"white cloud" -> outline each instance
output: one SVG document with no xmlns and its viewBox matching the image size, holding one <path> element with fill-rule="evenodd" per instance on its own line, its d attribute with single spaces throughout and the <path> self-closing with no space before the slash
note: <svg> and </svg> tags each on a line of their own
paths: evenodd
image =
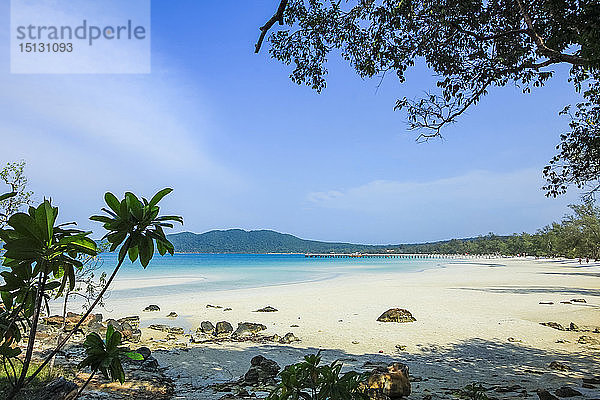
<svg viewBox="0 0 600 400">
<path fill-rule="evenodd" d="M 381 231 L 381 237 L 391 238 L 398 237 L 397 242 L 441 239 L 451 237 L 484 234 L 490 231 L 503 234 L 521 230 L 532 231 L 560 217 L 566 210 L 566 203 L 577 200 L 574 196 L 557 199 L 548 199 L 540 189 L 543 183 L 539 169 L 524 169 L 505 173 L 477 170 L 462 175 L 423 182 L 405 181 L 377 180 L 351 188 L 309 193 L 306 198 L 308 205 L 316 211 L 327 210 L 338 222 L 336 229 L 343 231 L 353 225 L 369 227 L 374 230 L 371 236 L 381 241 L 375 231 Z"/>
</svg>

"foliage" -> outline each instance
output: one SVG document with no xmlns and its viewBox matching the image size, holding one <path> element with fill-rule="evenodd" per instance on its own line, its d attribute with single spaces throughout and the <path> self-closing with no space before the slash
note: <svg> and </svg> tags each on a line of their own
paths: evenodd
<svg viewBox="0 0 600 400">
<path fill-rule="evenodd" d="M 561 135 L 561 142 L 557 147 L 559 154 L 552 158 L 549 164 L 543 171 L 549 184 L 543 188 L 551 195 L 555 197 L 566 192 L 569 184 L 573 184 L 580 188 L 587 188 L 586 198 L 590 199 L 600 188 L 600 78 L 600 71 L 596 71 L 594 80 L 584 93 L 585 101 L 576 105 L 573 110 L 568 105 L 561 113 L 570 117 L 570 131 Z M 580 73 L 577 79 L 582 80 L 592 80 L 587 73 Z"/>
<path fill-rule="evenodd" d="M 166 237 L 163 228 L 173 228 L 171 221 L 183 223 L 182 217 L 176 216 L 158 216 L 160 208 L 156 205 L 173 190 L 169 188 L 160 191 L 149 201 L 144 198 L 140 201 L 133 193 L 127 192 L 124 199 L 120 201 L 110 192 L 105 194 L 105 200 L 109 208 L 101 208 L 108 216 L 97 215 L 89 218 L 102 223 L 108 232 L 103 238 L 111 244 L 110 251 L 114 251 L 122 244 L 119 254 L 119 262 L 123 261 L 127 254 L 133 263 L 139 258 L 141 265 L 146 268 L 154 253 L 154 242 L 160 255 L 164 255 L 168 252 L 172 255 L 174 251 L 174 247 Z"/>
<path fill-rule="evenodd" d="M 600 260 L 600 207 L 594 205 L 593 201 L 587 201 L 581 204 L 569 206 L 574 213 L 565 216 L 561 222 L 555 222 L 539 230 L 534 234 L 523 233 L 506 236 L 499 236 L 492 233 L 478 238 L 446 241 L 442 242 L 411 245 L 403 245 L 399 251 L 422 253 L 461 254 L 487 254 L 510 255 L 525 254 L 535 256 L 554 257 L 559 256 L 571 258 L 586 257 Z"/>
<path fill-rule="evenodd" d="M 10 192 L 0 196 L 0 228 L 4 227 L 10 216 L 20 210 L 22 206 L 30 204 L 32 192 L 26 190 L 27 180 L 24 174 L 25 161 L 19 161 L 21 162 L 7 163 L 5 167 L 0 170 L 0 180 L 10 187 Z"/>
<path fill-rule="evenodd" d="M 74 380 L 76 377 L 76 368 L 67 366 L 53 367 L 46 366 L 31 384 L 28 388 L 23 390 L 15 399 L 22 400 L 30 400 L 39 397 L 39 390 L 56 378 L 61 376 L 68 380 Z M 0 367 L 0 393 L 3 393 L 11 388 L 9 381 L 12 377 L 17 376 L 21 373 L 21 364 L 16 364 L 14 370 L 7 371 Z M 34 366 L 36 368 L 40 365 L 32 362 L 30 368 L 29 376 Z"/>
<path fill-rule="evenodd" d="M 124 199 L 120 201 L 111 193 L 104 195 L 109 209 L 102 209 L 111 217 L 95 216 L 90 219 L 102 222 L 108 231 L 105 237 L 111 244 L 111 252 L 121 246 L 118 263 L 103 288 L 72 330 L 67 333 L 39 367 L 29 375 L 29 367 L 37 330 L 37 325 L 42 307 L 47 300 L 50 292 L 57 289 L 57 296 L 61 295 L 67 287 L 72 291 L 76 284 L 76 271 L 84 267 L 80 257 L 97 255 L 97 244 L 87 236 L 91 233 L 64 227 L 71 224 L 55 225 L 59 209 L 52 206 L 49 201 L 45 201 L 37 208 L 30 207 L 29 214 L 19 213 L 12 215 L 8 221 L 9 229 L 0 230 L 0 237 L 4 242 L 4 266 L 11 270 L 0 273 L 6 282 L 0 289 L 5 308 L 0 315 L 0 354 L 3 362 L 12 365 L 16 362 L 22 364 L 18 379 L 11 380 L 12 390 L 8 395 L 9 399 L 14 398 L 24 385 L 31 383 L 82 324 L 105 294 L 127 255 L 133 262 L 138 258 L 145 269 L 154 255 L 154 242 L 160 254 L 173 253 L 173 246 L 166 238 L 163 228 L 173 227 L 170 221 L 183 222 L 180 216 L 159 216 L 158 202 L 173 190 L 164 188 L 149 201 L 145 199 L 140 200 L 132 193 L 127 192 Z M 18 346 L 21 336 L 18 324 L 30 326 L 27 350 L 24 359 L 19 358 L 20 350 Z"/>
<path fill-rule="evenodd" d="M 476 400 L 486 400 L 490 398 L 486 394 L 487 389 L 483 385 L 476 383 L 472 383 L 467 385 L 462 389 L 456 391 L 455 396 L 461 399 Z"/>
<path fill-rule="evenodd" d="M 31 359 L 40 312 L 48 298 L 48 292 L 57 289 L 60 295 L 67 285 L 72 289 L 75 284 L 75 270 L 81 268 L 81 262 L 77 259 L 81 254 L 96 256 L 96 243 L 87 236 L 91 233 L 65 227 L 71 224 L 55 225 L 58 214 L 58 208 L 52 206 L 50 201 L 46 200 L 36 208 L 30 207 L 28 213 L 15 213 L 8 220 L 9 229 L 0 229 L 0 238 L 4 243 L 4 259 L 2 265 L 8 269 L 0 273 L 5 283 L 0 288 L 4 309 L 0 315 L 1 329 L 0 356 L 6 370 L 6 364 L 12 364 L 21 351 L 17 345 L 21 337 L 19 326 L 30 325 L 27 351 L 23 360 L 17 361 L 23 365 L 19 377 L 14 377 L 15 386 L 21 385 L 26 376 Z"/>
<path fill-rule="evenodd" d="M 287 366 L 280 374 L 281 382 L 268 398 L 268 400 L 295 400 L 299 399 L 308 400 L 348 400 L 369 399 L 360 386 L 367 380 L 367 375 L 352 371 L 341 374 L 342 364 L 336 361 L 329 365 L 320 365 L 321 359 L 320 352 L 315 355 L 306 355 L 303 362 Z"/>
<path fill-rule="evenodd" d="M 346 254 L 356 252 L 366 253 L 411 254 L 460 254 L 487 255 L 491 254 L 506 255 L 560 256 L 572 258 L 583 257 L 600 258 L 600 209 L 591 200 L 578 205 L 569 206 L 574 214 L 565 216 L 561 222 L 555 222 L 540 229 L 534 234 L 525 233 L 501 236 L 492 233 L 479 237 L 418 244 L 376 245 L 366 245 L 343 243 L 334 243 L 304 240 L 291 235 L 278 233 L 273 231 L 245 231 L 239 230 L 213 231 L 202 234 L 184 233 L 169 235 L 178 251 L 189 252 L 224 253 L 328 253 L 333 252 Z"/>
<path fill-rule="evenodd" d="M 93 372 L 100 371 L 105 378 L 114 381 L 118 381 L 122 384 L 125 380 L 125 376 L 121 361 L 124 356 L 136 360 L 143 360 L 143 356 L 138 353 L 129 351 L 127 347 L 121 347 L 121 333 L 114 330 L 113 326 L 109 325 L 107 329 L 105 342 L 95 331 L 89 334 L 83 344 L 86 352 L 86 357 L 78 366 L 79 370 L 89 366 Z"/>
<path fill-rule="evenodd" d="M 596 0 L 502 0 L 480 1 L 448 0 L 351 0 L 344 2 L 325 0 L 281 0 L 276 14 L 262 27 L 257 52 L 266 33 L 277 22 L 284 26 L 269 36 L 271 56 L 285 64 L 295 66 L 290 76 L 293 82 L 306 85 L 319 92 L 326 87 L 327 61 L 331 53 L 338 54 L 352 66 L 360 77 L 367 78 L 394 73 L 400 82 L 404 82 L 409 68 L 423 61 L 437 78 L 437 88 L 418 99 L 400 98 L 394 108 L 406 110 L 409 129 L 418 130 L 420 141 L 441 136 L 441 130 L 479 102 L 492 88 L 515 85 L 525 93 L 542 86 L 553 76 L 557 65 L 564 64 L 571 67 L 571 78 L 576 90 L 583 90 L 585 102 L 577 106 L 570 133 L 563 135 L 560 152 L 550 165 L 550 171 L 557 168 L 556 174 L 547 175 L 549 196 L 561 193 L 570 182 L 579 185 L 598 179 L 598 170 L 585 170 L 586 163 L 597 163 L 597 129 L 599 98 L 598 78 L 600 65 L 600 6 Z M 588 148 L 592 137 L 596 138 L 595 145 Z"/>
</svg>

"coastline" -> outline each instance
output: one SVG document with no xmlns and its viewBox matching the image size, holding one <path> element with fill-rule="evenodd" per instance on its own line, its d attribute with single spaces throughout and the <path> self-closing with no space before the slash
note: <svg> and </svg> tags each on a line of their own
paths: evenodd
<svg viewBox="0 0 600 400">
<path fill-rule="evenodd" d="M 235 379 L 246 371 L 251 357 L 260 354 L 277 361 L 282 366 L 299 361 L 303 355 L 323 348 L 325 361 L 343 358 L 347 367 L 360 368 L 367 361 L 398 361 L 409 364 L 412 375 L 428 380 L 413 385 L 414 391 L 441 391 L 445 387 L 461 387 L 472 382 L 520 385 L 530 391 L 570 383 L 590 374 L 598 374 L 597 361 L 600 356 L 600 326 L 600 262 L 582 266 L 572 260 L 499 259 L 490 259 L 442 262 L 440 267 L 418 271 L 351 274 L 324 280 L 256 288 L 245 288 L 166 297 L 154 296 L 123 300 L 107 300 L 107 311 L 101 309 L 105 319 L 140 315 L 143 345 L 150 347 L 168 375 L 174 378 L 178 391 L 187 393 L 184 398 L 219 399 L 207 386 L 212 383 Z M 283 336 L 290 331 L 302 341 L 290 345 L 228 342 L 220 343 L 191 344 L 187 335 L 176 335 L 169 340 L 167 334 L 147 328 L 157 323 L 193 331 L 205 320 L 210 322 L 229 321 L 234 327 L 241 322 L 262 323 L 268 328 L 260 334 Z M 417 320 L 411 323 L 382 323 L 375 320 L 387 309 L 396 307 L 408 309 Z M 572 321 L 583 331 L 563 331 L 539 324 L 543 322 L 556 322 L 567 328 Z M 566 372 L 548 371 L 550 361 L 564 362 L 572 369 Z M 600 398 L 600 391 L 584 389 L 585 398 Z M 141 312 L 149 304 L 159 304 L 160 312 Z M 265 306 L 275 307 L 278 312 L 262 313 L 254 311 Z M 580 336 L 588 336 L 598 343 L 579 344 Z M 561 304 L 572 299 L 585 299 L 585 303 Z M 177 312 L 178 318 L 165 318 L 169 312 Z M 497 398 L 513 398 L 514 394 L 498 395 Z M 207 308 L 208 304 L 224 308 Z"/>
</svg>

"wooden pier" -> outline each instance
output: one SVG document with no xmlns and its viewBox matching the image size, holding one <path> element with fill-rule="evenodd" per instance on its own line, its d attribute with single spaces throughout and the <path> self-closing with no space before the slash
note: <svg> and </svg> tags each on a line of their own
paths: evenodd
<svg viewBox="0 0 600 400">
<path fill-rule="evenodd" d="M 475 258 L 475 256 L 469 255 L 454 255 L 432 254 L 394 254 L 386 253 L 380 254 L 358 253 L 306 253 L 304 257 L 311 258 L 392 258 L 415 259 L 445 259 L 452 258 L 456 259 L 461 258 Z"/>
</svg>

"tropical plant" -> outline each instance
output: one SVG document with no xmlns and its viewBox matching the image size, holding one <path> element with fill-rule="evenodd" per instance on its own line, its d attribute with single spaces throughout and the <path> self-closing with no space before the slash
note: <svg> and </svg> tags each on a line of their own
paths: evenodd
<svg viewBox="0 0 600 400">
<path fill-rule="evenodd" d="M 77 259 L 81 254 L 96 256 L 96 243 L 87 236 L 91 233 L 65 227 L 72 224 L 55 225 L 58 214 L 58 208 L 52 206 L 50 201 L 46 200 L 36 208 L 30 206 L 29 213 L 15 213 L 8 220 L 9 229 L 0 229 L 0 238 L 4 243 L 4 259 L 2 265 L 10 270 L 0 272 L 5 284 L 0 287 L 0 293 L 4 307 L 2 319 L 0 354 L 5 370 L 8 371 L 7 363 L 14 372 L 13 360 L 21 353 L 20 348 L 16 346 L 21 337 L 19 325 L 29 327 L 27 350 L 23 360 L 19 360 L 22 364 L 21 373 L 13 380 L 13 390 L 18 391 L 23 385 L 32 356 L 39 318 L 43 307 L 47 304 L 49 292 L 58 288 L 58 294 L 62 293 L 67 285 L 72 289 L 75 284 L 75 270 L 81 267 L 81 262 Z"/>
<path fill-rule="evenodd" d="M 91 372 L 88 378 L 80 389 L 77 396 L 79 396 L 92 379 L 96 372 L 100 371 L 105 379 L 109 379 L 113 381 L 118 381 L 122 384 L 125 380 L 125 374 L 120 360 L 126 357 L 135 360 L 143 360 L 143 356 L 136 352 L 131 352 L 127 347 L 121 347 L 121 341 L 122 337 L 120 332 L 114 330 L 113 326 L 109 325 L 107 329 L 105 342 L 96 332 L 90 333 L 86 338 L 83 345 L 87 356 L 78 366 L 79 370 L 90 366 Z"/>
<path fill-rule="evenodd" d="M 173 228 L 173 221 L 183 223 L 182 218 L 177 216 L 159 216 L 158 203 L 173 190 L 169 188 L 160 191 L 149 201 L 144 198 L 140 199 L 128 191 L 120 202 L 112 193 L 106 193 L 105 198 L 108 208 L 101 209 L 109 216 L 92 216 L 92 220 L 102 222 L 108 232 L 104 237 L 111 245 L 110 250 L 114 251 L 120 246 L 118 262 L 105 285 L 74 327 L 66 334 L 54 349 L 31 375 L 27 375 L 42 305 L 47 299 L 49 291 L 58 289 L 58 296 L 64 291 L 67 283 L 72 291 L 76 281 L 75 269 L 81 269 L 83 263 L 77 258 L 83 254 L 93 256 L 97 254 L 96 243 L 87 237 L 91 233 L 53 226 L 59 211 L 46 201 L 37 209 L 30 208 L 30 215 L 17 213 L 8 220 L 13 230 L 0 230 L 0 239 L 6 241 L 4 266 L 12 269 L 1 273 L 7 283 L 0 288 L 6 311 L 0 318 L 0 325 L 3 341 L 1 345 L 3 359 L 10 365 L 15 360 L 23 363 L 20 376 L 15 380 L 7 399 L 12 399 L 22 387 L 33 380 L 79 328 L 106 293 L 127 255 L 133 263 L 138 259 L 144 268 L 148 266 L 156 248 L 161 255 L 174 252 L 173 246 L 167 239 L 163 228 Z M 20 352 L 17 346 L 20 339 L 20 332 L 15 332 L 15 325 L 20 322 L 31 323 L 27 352 L 23 361 L 17 358 Z"/>
<path fill-rule="evenodd" d="M 456 397 L 461 399 L 474 400 L 487 400 L 490 398 L 486 394 L 487 389 L 481 384 L 477 383 L 473 383 L 466 385 L 463 389 L 459 389 L 454 393 Z"/>
<path fill-rule="evenodd" d="M 111 244 L 110 251 L 114 251 L 121 246 L 118 257 L 118 262 L 103 289 L 72 330 L 47 357 L 37 370 L 30 376 L 29 381 L 45 366 L 64 345 L 70 337 L 90 314 L 94 307 L 98 304 L 112 282 L 127 256 L 133 263 L 139 258 L 141 264 L 145 269 L 154 255 L 155 246 L 161 256 L 167 253 L 174 254 L 174 247 L 166 237 L 163 228 L 173 228 L 172 222 L 184 223 L 181 216 L 159 216 L 160 208 L 158 204 L 165 196 L 172 192 L 172 188 L 166 188 L 156 193 L 149 202 L 146 198 L 139 199 L 132 192 L 126 192 L 124 198 L 119 201 L 114 194 L 107 192 L 105 196 L 105 201 L 109 208 L 101 208 L 107 215 L 97 215 L 90 217 L 91 220 L 103 223 L 103 227 L 108 231 L 102 239 L 106 239 Z"/>
<path fill-rule="evenodd" d="M 275 390 L 269 395 L 268 400 L 296 400 L 300 399 L 307 400 L 364 400 L 369 398 L 361 386 L 367 379 L 367 375 L 351 371 L 341 374 L 342 363 L 335 361 L 329 365 L 319 365 L 321 361 L 321 356 L 319 351 L 318 354 L 306 355 L 303 362 L 287 366 L 280 374 L 281 381 Z"/>
</svg>

